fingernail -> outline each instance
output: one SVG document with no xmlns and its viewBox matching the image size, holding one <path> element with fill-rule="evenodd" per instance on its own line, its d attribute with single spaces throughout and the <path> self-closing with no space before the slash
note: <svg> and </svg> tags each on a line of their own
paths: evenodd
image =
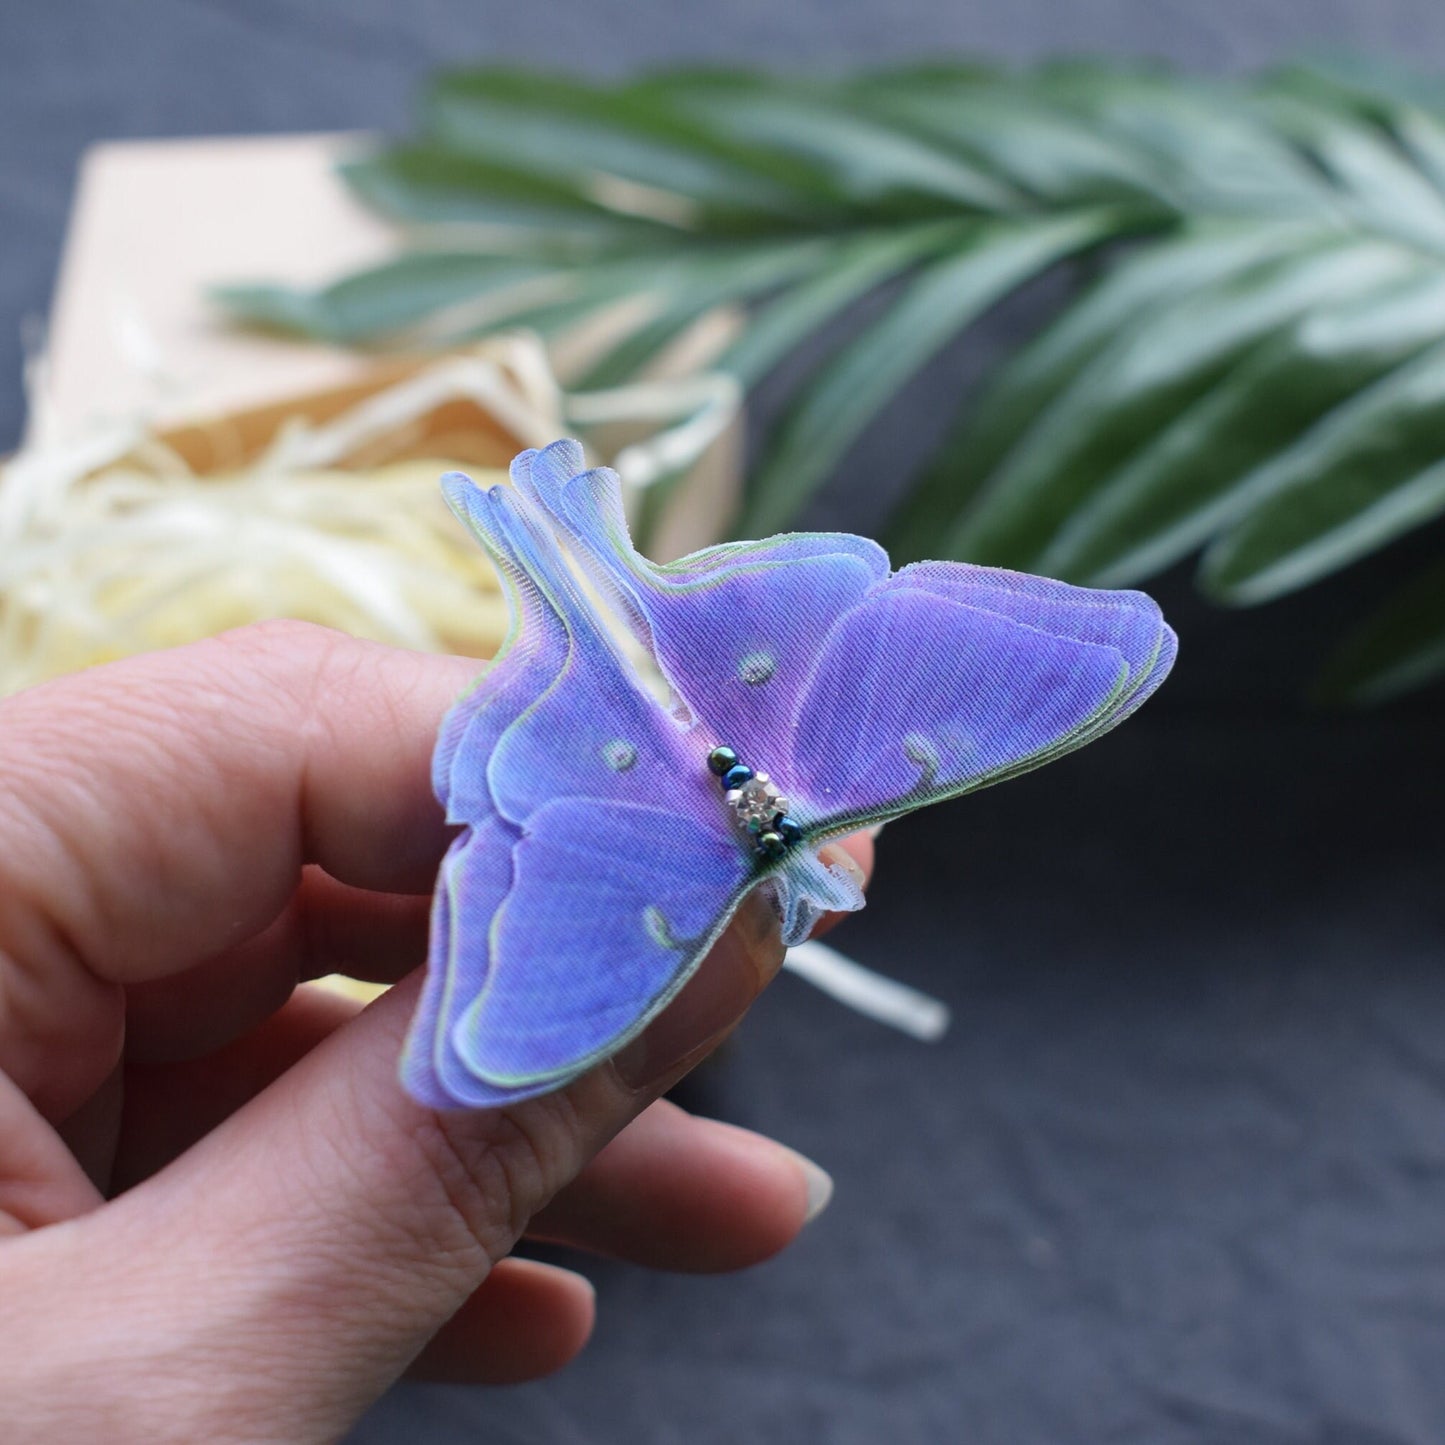
<svg viewBox="0 0 1445 1445">
<path fill-rule="evenodd" d="M 804 1225 L 810 1224 L 827 1208 L 834 1191 L 834 1182 L 831 1176 L 812 1160 L 794 1150 L 789 1151 L 804 1176 L 806 1184 L 806 1200 Z"/>
<path fill-rule="evenodd" d="M 819 850 L 818 859 L 826 866 L 843 872 L 848 875 L 861 890 L 866 886 L 867 879 L 863 869 L 847 850 L 839 844 L 831 844 Z"/>
<path fill-rule="evenodd" d="M 674 1073 L 679 1075 L 709 1051 L 732 1028 L 781 966 L 783 953 L 776 914 L 767 900 L 754 893 L 741 905 L 730 924 L 686 986 L 655 1021 L 612 1060 L 615 1072 L 625 1086 L 635 1091 L 647 1090 Z"/>
<path fill-rule="evenodd" d="M 871 839 L 876 839 L 886 826 L 886 822 L 881 822 L 870 826 L 864 830 L 865 834 Z"/>
</svg>

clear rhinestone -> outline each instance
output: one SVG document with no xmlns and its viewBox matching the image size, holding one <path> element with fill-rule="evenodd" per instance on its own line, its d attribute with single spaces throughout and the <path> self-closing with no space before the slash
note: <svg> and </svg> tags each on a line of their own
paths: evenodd
<svg viewBox="0 0 1445 1445">
<path fill-rule="evenodd" d="M 743 825 L 769 823 L 780 812 L 785 810 L 785 801 L 765 773 L 758 773 L 740 788 L 732 790 L 725 797 Z"/>
</svg>

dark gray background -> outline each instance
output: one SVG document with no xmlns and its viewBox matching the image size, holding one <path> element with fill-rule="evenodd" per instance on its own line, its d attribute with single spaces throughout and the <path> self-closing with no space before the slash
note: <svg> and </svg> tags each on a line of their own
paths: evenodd
<svg viewBox="0 0 1445 1445">
<path fill-rule="evenodd" d="M 1367 720 L 1311 715 L 1296 702 L 1299 684 L 1343 621 L 1399 569 L 1398 554 L 1297 601 L 1238 616 L 1207 613 L 1175 576 L 1159 586 L 1186 649 L 1175 681 L 1128 729 L 1053 769 L 896 826 L 884 839 L 871 907 L 838 937 L 850 952 L 948 998 L 959 1021 L 946 1042 L 928 1049 L 878 1030 L 785 979 L 760 1004 L 730 1055 L 690 1085 L 691 1104 L 785 1138 L 836 1174 L 836 1202 L 788 1255 L 743 1277 L 687 1281 L 587 1263 L 600 1289 L 599 1334 L 585 1356 L 556 1380 L 512 1391 L 397 1390 L 356 1433 L 355 1441 L 756 1442 L 1193 1445 L 1436 1445 L 1445 1440 L 1445 972 L 1439 695 Z M 827 63 L 971 50 L 1018 59 L 1076 50 L 1161 56 L 1208 69 L 1234 69 L 1309 50 L 1364 47 L 1445 68 L 1445 11 L 1436 0 L 1168 0 L 871 3 L 464 3 L 460 0 L 143 0 L 7 0 L 0 16 L 0 448 L 20 432 L 20 321 L 45 313 L 78 152 L 99 137 L 404 125 L 410 93 L 427 67 L 471 55 L 611 73 L 672 57 Z M 874 476 L 893 445 L 937 424 L 962 374 L 944 363 L 853 459 Z M 848 487 L 830 505 L 848 516 Z"/>
</svg>

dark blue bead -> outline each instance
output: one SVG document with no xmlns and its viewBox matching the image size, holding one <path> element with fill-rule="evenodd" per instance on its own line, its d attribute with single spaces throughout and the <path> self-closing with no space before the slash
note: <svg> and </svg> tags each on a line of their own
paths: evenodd
<svg viewBox="0 0 1445 1445">
<path fill-rule="evenodd" d="M 779 858 L 785 853 L 787 846 L 782 836 L 776 831 L 769 830 L 761 834 L 757 841 L 758 852 L 766 859 L 775 860 Z"/>
<path fill-rule="evenodd" d="M 740 763 L 731 767 L 722 775 L 721 780 L 723 787 L 730 791 L 741 787 L 753 778 L 754 774 L 752 768 Z"/>
<path fill-rule="evenodd" d="M 774 828 L 788 846 L 793 846 L 802 841 L 803 831 L 800 825 L 790 817 L 783 815 L 774 822 Z"/>
<path fill-rule="evenodd" d="M 739 756 L 733 748 L 726 746 L 720 746 L 713 749 L 709 754 L 707 759 L 709 770 L 720 778 L 739 763 Z"/>
</svg>

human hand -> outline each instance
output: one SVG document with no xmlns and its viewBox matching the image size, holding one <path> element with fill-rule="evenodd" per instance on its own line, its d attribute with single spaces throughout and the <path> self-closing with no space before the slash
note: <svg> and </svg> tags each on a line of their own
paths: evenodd
<svg viewBox="0 0 1445 1445">
<path fill-rule="evenodd" d="M 780 1144 L 687 1114 L 657 1097 L 720 1041 L 782 962 L 775 926 L 765 904 L 746 904 L 690 984 L 638 1041 L 561 1093 L 497 1112 L 435 1114 L 403 1095 L 395 1068 L 424 958 L 428 895 L 448 834 L 428 786 L 428 761 L 440 715 L 477 671 L 475 662 L 397 652 L 300 624 L 269 624 L 55 682 L 0 702 L 0 1387 L 6 1442 L 309 1442 L 335 1439 L 406 1369 L 431 1379 L 503 1383 L 553 1370 L 582 1348 L 593 1322 L 592 1288 L 576 1273 L 507 1256 L 523 1233 L 670 1269 L 741 1267 L 781 1249 L 827 1198 L 827 1176 Z M 399 985 L 367 1010 L 298 981 L 337 971 Z M 872 849 L 856 838 L 845 847 L 865 871 Z"/>
</svg>

